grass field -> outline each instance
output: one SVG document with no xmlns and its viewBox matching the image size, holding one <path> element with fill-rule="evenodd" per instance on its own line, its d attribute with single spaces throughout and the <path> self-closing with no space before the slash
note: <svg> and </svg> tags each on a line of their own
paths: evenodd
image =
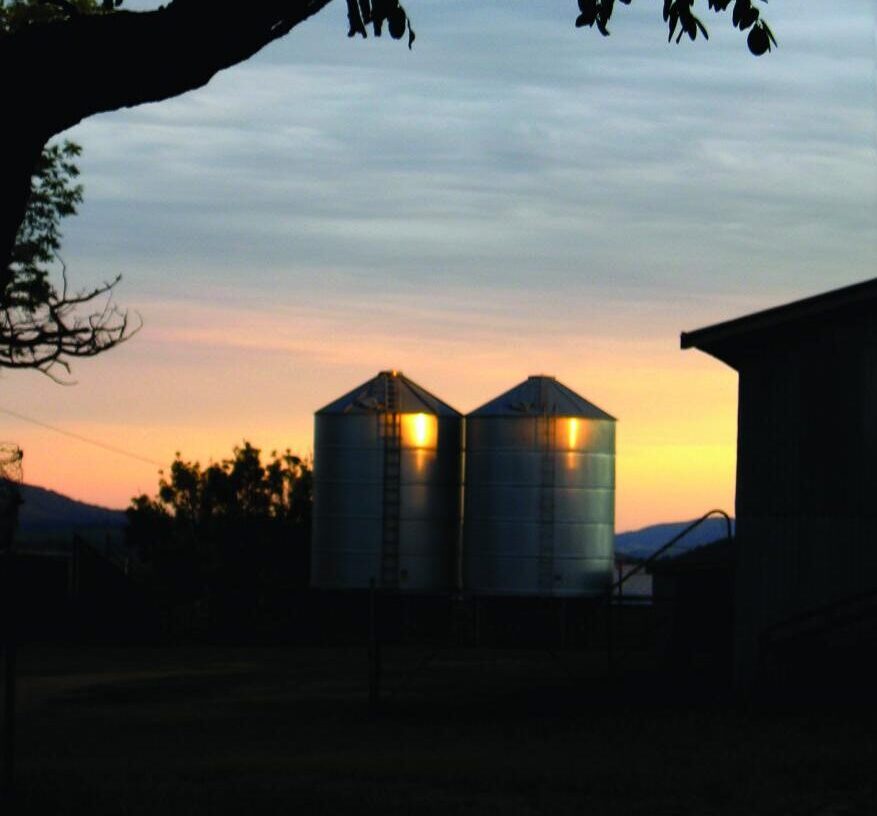
<svg viewBox="0 0 877 816">
<path fill-rule="evenodd" d="M 754 814 L 842 816 L 877 813 L 875 709 L 779 707 L 745 709 L 703 694 L 680 693 L 670 700 L 632 684 L 607 683 L 599 656 L 564 655 L 562 663 L 543 652 L 443 650 L 424 672 L 410 674 L 427 652 L 401 647 L 385 650 L 385 689 L 407 683 L 387 700 L 378 716 L 369 712 L 366 697 L 366 663 L 363 649 L 188 647 L 33 647 L 21 652 L 17 791 L 13 805 L 18 813 L 163 814 L 504 814 L 698 814 Z"/>
</svg>

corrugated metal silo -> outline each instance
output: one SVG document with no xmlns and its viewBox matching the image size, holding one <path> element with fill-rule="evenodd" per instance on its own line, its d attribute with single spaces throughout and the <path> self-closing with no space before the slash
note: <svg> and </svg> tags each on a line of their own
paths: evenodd
<svg viewBox="0 0 877 816">
<path fill-rule="evenodd" d="M 615 419 L 551 377 L 534 376 L 466 416 L 466 457 L 464 547 L 464 587 L 476 594 L 567 596 L 597 595 L 606 591 L 611 583 L 613 565 L 614 521 Z"/>
<path fill-rule="evenodd" d="M 462 415 L 397 371 L 386 371 L 315 413 L 314 498 L 311 579 L 314 587 L 341 589 L 368 588 L 373 578 L 377 587 L 423 592 L 449 590 L 457 584 L 461 511 L 461 483 Z"/>
</svg>

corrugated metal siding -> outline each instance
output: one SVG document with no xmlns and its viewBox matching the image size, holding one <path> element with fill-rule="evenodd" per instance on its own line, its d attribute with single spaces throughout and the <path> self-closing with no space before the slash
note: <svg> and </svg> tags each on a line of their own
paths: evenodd
<svg viewBox="0 0 877 816">
<path fill-rule="evenodd" d="M 877 330 L 870 319 L 838 323 L 825 322 L 793 336 L 740 366 L 737 513 L 739 547 L 737 605 L 738 669 L 742 679 L 755 669 L 758 635 L 767 627 L 796 615 L 877 586 Z"/>
<path fill-rule="evenodd" d="M 614 538 L 615 420 L 533 416 L 508 416 L 488 414 L 467 417 L 464 563 L 466 589 L 480 594 L 504 594 L 573 596 L 598 595 L 607 591 L 612 579 Z"/>
<path fill-rule="evenodd" d="M 314 475 L 311 582 L 314 587 L 338 589 L 365 589 L 373 579 L 378 586 L 406 591 L 447 591 L 457 586 L 461 519 L 462 417 L 428 415 L 435 429 L 422 444 L 411 440 L 406 429 L 406 414 L 390 414 L 378 408 L 371 412 L 318 412 L 315 418 Z M 386 438 L 387 422 L 398 416 L 402 430 L 395 456 L 392 476 L 388 476 Z M 387 560 L 388 491 L 392 498 L 393 562 Z"/>
</svg>

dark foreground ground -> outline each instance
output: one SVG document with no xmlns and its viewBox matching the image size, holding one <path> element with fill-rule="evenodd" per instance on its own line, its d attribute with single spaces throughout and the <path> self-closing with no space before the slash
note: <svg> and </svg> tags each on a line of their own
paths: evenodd
<svg viewBox="0 0 877 816">
<path fill-rule="evenodd" d="M 599 657 L 565 656 L 563 664 L 544 652 L 445 650 L 424 673 L 409 674 L 427 652 L 400 648 L 387 650 L 386 689 L 408 682 L 388 699 L 380 716 L 370 714 L 365 696 L 366 664 L 363 649 L 178 647 L 32 647 L 22 650 L 17 794 L 10 812 L 64 814 L 336 814 L 644 814 L 755 814 L 839 816 L 877 813 L 877 756 L 874 707 L 739 706 L 693 688 L 670 696 L 645 679 L 624 685 L 606 683 Z"/>
</svg>

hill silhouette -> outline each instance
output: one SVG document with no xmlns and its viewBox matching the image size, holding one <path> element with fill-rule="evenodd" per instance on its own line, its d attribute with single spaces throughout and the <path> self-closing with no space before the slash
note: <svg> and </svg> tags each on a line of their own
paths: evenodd
<svg viewBox="0 0 877 816">
<path fill-rule="evenodd" d="M 689 525 L 692 521 L 684 521 L 652 525 L 638 530 L 615 534 L 615 548 L 616 556 L 638 559 L 647 558 Z M 692 531 L 675 545 L 668 554 L 672 556 L 687 552 L 705 544 L 713 542 L 726 536 L 726 528 L 724 518 L 710 518 Z M 734 530 L 734 523 L 732 519 L 732 534 Z"/>
<path fill-rule="evenodd" d="M 43 535 L 59 535 L 70 534 L 84 530 L 104 529 L 109 530 L 120 530 L 128 524 L 124 511 L 111 509 L 78 501 L 51 490 L 31 485 L 21 485 L 22 504 L 19 511 L 19 533 L 24 536 Z"/>
</svg>

